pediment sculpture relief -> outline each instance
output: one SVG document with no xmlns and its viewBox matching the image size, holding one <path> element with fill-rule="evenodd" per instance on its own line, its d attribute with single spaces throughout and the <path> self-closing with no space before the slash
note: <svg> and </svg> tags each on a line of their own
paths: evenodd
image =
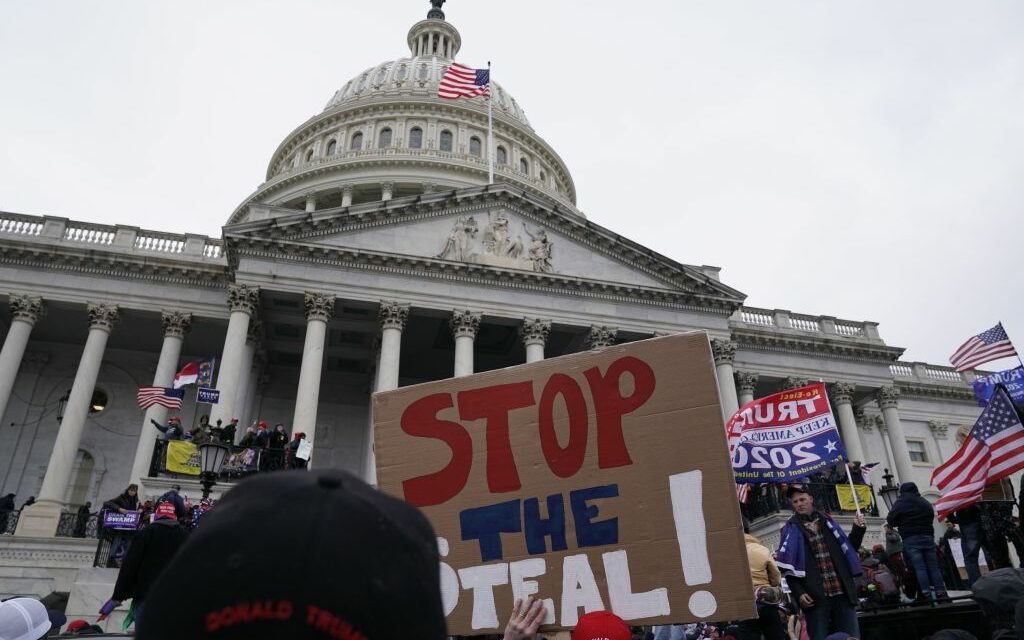
<svg viewBox="0 0 1024 640">
<path fill-rule="evenodd" d="M 543 226 L 531 231 L 526 223 L 522 223 L 523 232 L 529 241 L 524 241 L 523 235 L 515 232 L 504 213 L 498 212 L 494 214 L 488 213 L 488 222 L 479 238 L 478 224 L 473 216 L 458 218 L 448 236 L 444 247 L 436 258 L 500 267 L 550 273 L 554 271 L 552 263 L 552 244 Z"/>
</svg>

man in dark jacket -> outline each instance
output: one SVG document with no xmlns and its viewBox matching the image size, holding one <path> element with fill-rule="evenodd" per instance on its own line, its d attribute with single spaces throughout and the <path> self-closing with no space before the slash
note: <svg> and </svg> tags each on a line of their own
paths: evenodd
<svg viewBox="0 0 1024 640">
<path fill-rule="evenodd" d="M 930 502 L 920 496 L 917 486 L 912 482 L 905 482 L 900 487 L 899 497 L 886 518 L 888 524 L 898 530 L 903 542 L 904 553 L 918 580 L 921 595 L 927 595 L 933 590 L 936 595 L 944 596 L 946 588 L 939 567 L 933 527 L 935 512 Z"/>
<path fill-rule="evenodd" d="M 0 498 L 0 536 L 6 531 L 9 519 L 9 515 L 15 510 L 15 493 L 10 493 Z"/>
<path fill-rule="evenodd" d="M 143 528 L 133 539 L 122 564 L 115 584 L 112 599 L 118 603 L 130 598 L 133 600 L 134 616 L 137 622 L 141 615 L 147 592 L 162 570 L 170 561 L 186 540 L 187 533 L 179 524 L 174 512 L 174 505 L 168 502 L 158 506 L 152 524 Z"/>
<path fill-rule="evenodd" d="M 115 511 L 121 514 L 139 510 L 138 489 L 138 485 L 134 484 L 129 484 L 124 492 L 115 498 L 107 501 L 103 504 L 103 508 L 111 511 Z"/>
<path fill-rule="evenodd" d="M 161 424 L 154 419 L 151 419 L 151 423 L 159 430 L 163 433 L 166 440 L 181 440 L 184 436 L 184 431 L 181 425 L 180 418 L 177 416 L 172 416 L 168 419 L 168 423 L 166 426 Z"/>
<path fill-rule="evenodd" d="M 782 537 L 776 560 L 795 598 L 805 613 L 810 640 L 824 640 L 831 632 L 844 632 L 856 637 L 860 636 L 855 607 L 858 601 L 858 592 L 854 578 L 862 572 L 856 554 L 866 531 L 864 515 L 857 514 L 849 538 L 832 519 L 816 510 L 812 496 L 802 487 L 793 485 L 786 491 L 795 514 L 783 528 Z"/>
<path fill-rule="evenodd" d="M 184 500 L 179 493 L 181 489 L 180 485 L 172 485 L 171 489 L 164 493 L 157 501 L 158 505 L 161 503 L 167 502 L 172 504 L 177 518 L 183 518 L 188 515 L 189 511 L 185 504 Z"/>
</svg>

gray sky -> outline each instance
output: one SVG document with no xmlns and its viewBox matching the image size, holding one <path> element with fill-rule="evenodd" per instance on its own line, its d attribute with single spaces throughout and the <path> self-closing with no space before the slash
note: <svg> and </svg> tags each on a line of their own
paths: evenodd
<svg viewBox="0 0 1024 640">
<path fill-rule="evenodd" d="M 684 263 L 721 265 L 723 281 L 748 294 L 748 305 L 878 321 L 887 343 L 908 348 L 904 359 L 942 363 L 963 340 L 1000 320 L 1024 350 L 1023 290 L 1014 267 L 1022 245 L 1024 178 L 1024 4 L 1015 0 L 964 2 L 927 0 L 892 2 L 612 0 L 450 0 L 444 11 L 464 37 L 460 62 L 481 66 L 492 59 L 496 78 L 519 100 L 537 131 L 564 157 L 576 182 L 580 207 L 592 220 Z M 323 108 L 335 90 L 366 67 L 408 54 L 405 33 L 430 7 L 425 0 L 322 0 L 193 2 L 0 0 L 0 209 L 217 236 L 231 211 L 261 182 L 272 152 L 287 133 Z"/>
</svg>

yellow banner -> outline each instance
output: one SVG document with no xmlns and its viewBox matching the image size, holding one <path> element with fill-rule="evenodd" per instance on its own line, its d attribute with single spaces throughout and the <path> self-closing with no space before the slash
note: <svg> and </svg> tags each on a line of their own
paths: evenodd
<svg viewBox="0 0 1024 640">
<path fill-rule="evenodd" d="M 841 509 L 845 511 L 853 511 L 857 508 L 854 502 L 851 485 L 847 483 L 835 485 Z M 866 485 L 853 485 L 856 489 L 858 501 L 861 509 L 865 509 L 872 503 L 872 494 L 870 486 Z"/>
<path fill-rule="evenodd" d="M 168 441 L 166 465 L 166 470 L 170 472 L 199 476 L 201 471 L 201 463 L 198 449 L 192 442 L 178 441 Z"/>
</svg>

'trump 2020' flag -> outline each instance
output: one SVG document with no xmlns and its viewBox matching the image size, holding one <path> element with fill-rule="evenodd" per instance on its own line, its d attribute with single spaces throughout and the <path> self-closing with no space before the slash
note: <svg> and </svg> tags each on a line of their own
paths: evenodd
<svg viewBox="0 0 1024 640">
<path fill-rule="evenodd" d="M 727 430 L 734 474 L 737 483 L 788 482 L 805 478 L 811 474 L 831 466 L 846 456 L 829 403 L 823 382 L 798 389 L 786 391 L 758 399 L 740 408 L 728 421 Z"/>
<path fill-rule="evenodd" d="M 965 341 L 949 359 L 957 372 L 962 372 L 973 368 L 984 363 L 1006 357 L 1018 355 L 1001 324 L 997 322 L 995 326 Z"/>
<path fill-rule="evenodd" d="M 184 395 L 184 391 L 177 389 L 172 389 L 161 387 L 140 387 L 137 396 L 137 400 L 140 408 L 146 409 L 155 404 L 171 409 L 179 409 L 181 408 Z"/>
<path fill-rule="evenodd" d="M 973 382 L 974 391 L 981 407 L 985 406 L 999 384 L 1003 384 L 1015 403 L 1024 403 L 1024 365 L 1016 368 L 979 377 Z"/>
<path fill-rule="evenodd" d="M 490 69 L 474 69 L 458 63 L 453 62 L 439 81 L 438 96 L 445 99 L 457 99 L 461 97 L 470 98 L 481 95 L 489 95 Z"/>
<path fill-rule="evenodd" d="M 939 518 L 943 519 L 951 512 L 970 505 L 979 500 L 985 487 L 1024 468 L 1024 425 L 1005 388 L 999 385 L 962 447 L 953 457 L 933 472 L 932 483 L 940 489 L 942 495 L 935 505 Z"/>
<path fill-rule="evenodd" d="M 176 390 L 190 384 L 195 384 L 210 387 L 213 383 L 214 358 L 207 358 L 190 361 L 175 375 L 173 386 Z"/>
</svg>

